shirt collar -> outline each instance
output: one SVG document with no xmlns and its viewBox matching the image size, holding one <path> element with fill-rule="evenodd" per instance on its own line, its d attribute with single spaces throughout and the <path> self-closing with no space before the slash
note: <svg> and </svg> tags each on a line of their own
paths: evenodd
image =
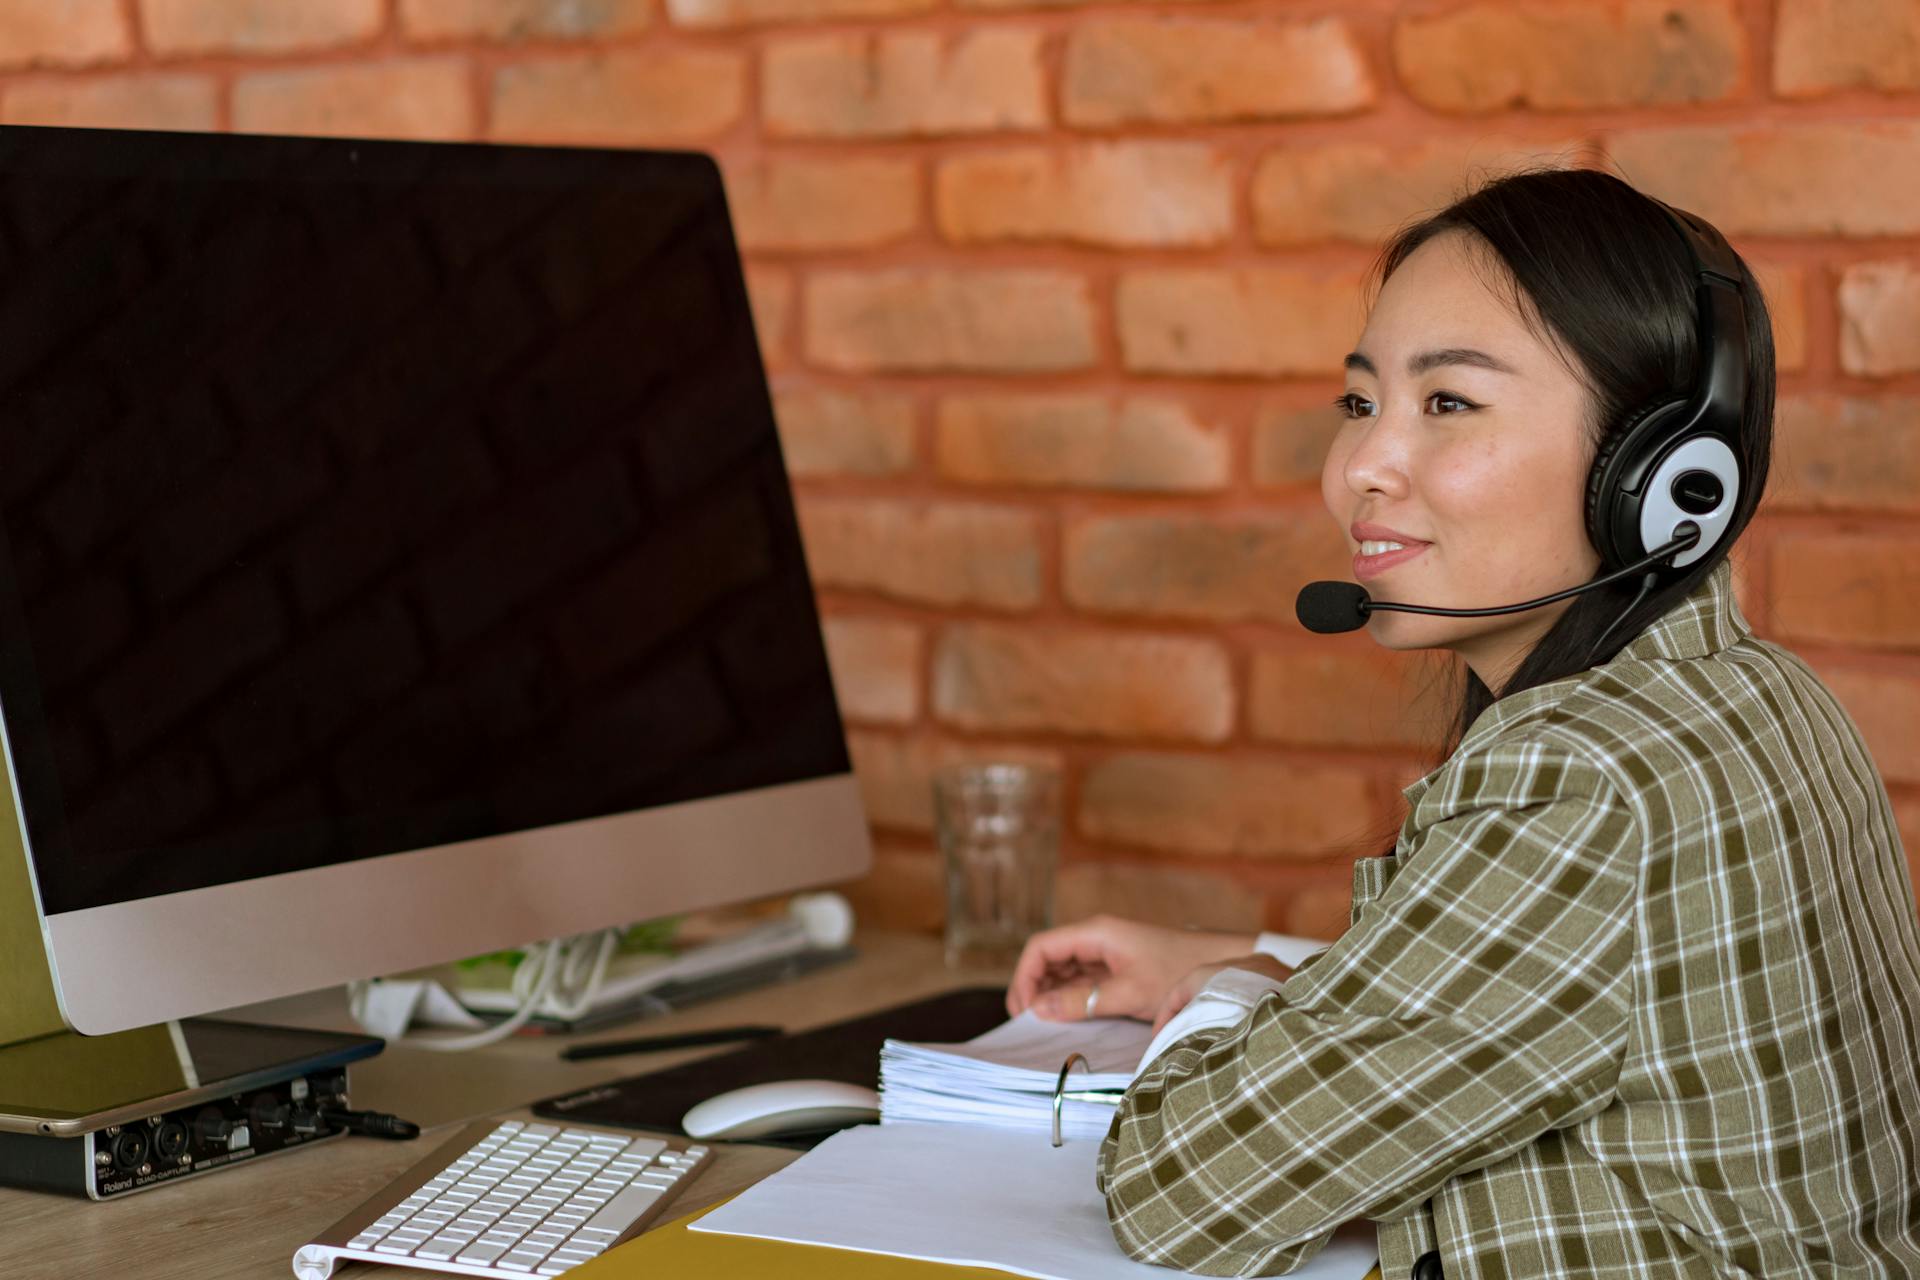
<svg viewBox="0 0 1920 1280">
<path fill-rule="evenodd" d="M 1689 594 L 1625 645 L 1608 665 L 1626 661 L 1674 660 L 1704 657 L 1723 650 L 1751 634 L 1751 628 L 1740 609 L 1734 592 L 1731 562 L 1724 558 Z M 1472 745 L 1498 733 L 1502 726 L 1544 699 L 1558 699 L 1570 688 L 1566 681 L 1557 681 L 1499 700 L 1482 713 L 1454 753 L 1455 757 Z M 1402 790 L 1409 805 L 1415 807 L 1440 771 L 1438 767 Z"/>
<path fill-rule="evenodd" d="M 1640 660 L 1698 658 L 1723 650 L 1751 634 L 1751 628 L 1740 610 L 1733 586 L 1731 561 L 1724 559 L 1689 594 L 1627 644 L 1615 658 L 1629 657 Z"/>
</svg>

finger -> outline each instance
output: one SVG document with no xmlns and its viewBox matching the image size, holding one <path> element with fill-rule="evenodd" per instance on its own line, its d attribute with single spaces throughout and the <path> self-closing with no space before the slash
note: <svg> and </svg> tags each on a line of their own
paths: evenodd
<svg viewBox="0 0 1920 1280">
<path fill-rule="evenodd" d="M 1036 1015 L 1049 1021 L 1078 1021 L 1088 1017 L 1087 1004 L 1096 984 L 1099 992 L 1092 1016 L 1096 1018 L 1128 1017 L 1143 1018 L 1153 1009 L 1153 999 L 1132 977 L 1094 974 L 1094 980 L 1072 982 L 1039 993 L 1032 1007 Z"/>
<path fill-rule="evenodd" d="M 1039 993 L 1031 1007 L 1036 1016 L 1049 1021 L 1062 1022 L 1080 1021 L 1087 1017 L 1086 1006 L 1094 988 L 1093 982 L 1074 982 Z M 1104 991 L 1101 998 L 1104 1004 Z"/>
<path fill-rule="evenodd" d="M 1045 984 L 1045 978 L 1049 971 L 1071 965 L 1106 967 L 1109 947 L 1100 930 L 1088 925 L 1068 925 L 1033 935 L 1023 949 L 1009 985 L 1008 1006 L 1010 1014 L 1016 1015 L 1031 1005 Z"/>
<path fill-rule="evenodd" d="M 1188 1005 L 1198 989 L 1198 985 L 1190 977 L 1176 983 L 1156 1010 L 1153 1021 L 1152 1034 L 1157 1036 L 1161 1029 Z"/>
</svg>

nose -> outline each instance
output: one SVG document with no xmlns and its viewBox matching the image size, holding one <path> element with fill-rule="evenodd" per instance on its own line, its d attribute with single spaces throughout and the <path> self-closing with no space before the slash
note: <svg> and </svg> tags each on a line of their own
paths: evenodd
<svg viewBox="0 0 1920 1280">
<path fill-rule="evenodd" d="M 1358 441 L 1348 456 L 1343 471 L 1343 478 L 1351 492 L 1358 496 L 1404 497 L 1410 490 L 1404 436 L 1387 414 L 1383 413 L 1363 425 Z"/>
</svg>

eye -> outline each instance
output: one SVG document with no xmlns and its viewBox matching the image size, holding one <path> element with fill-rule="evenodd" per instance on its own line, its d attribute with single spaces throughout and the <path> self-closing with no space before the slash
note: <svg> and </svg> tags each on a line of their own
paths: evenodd
<svg viewBox="0 0 1920 1280">
<path fill-rule="evenodd" d="M 1431 404 L 1436 401 L 1449 402 L 1461 408 L 1450 410 L 1442 410 L 1441 413 L 1455 413 L 1469 411 L 1479 406 L 1463 398 L 1443 391 L 1437 391 L 1429 395 L 1427 403 Z"/>
<path fill-rule="evenodd" d="M 1355 393 L 1347 392 L 1335 398 L 1333 404 L 1340 412 L 1342 416 L 1348 419 L 1371 416 L 1366 410 L 1371 404 Z"/>
</svg>

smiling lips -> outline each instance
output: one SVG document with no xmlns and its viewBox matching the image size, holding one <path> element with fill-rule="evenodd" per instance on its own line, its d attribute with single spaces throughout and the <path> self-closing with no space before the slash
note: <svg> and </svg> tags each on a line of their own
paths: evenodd
<svg viewBox="0 0 1920 1280">
<path fill-rule="evenodd" d="M 1423 553 L 1432 543 L 1411 538 L 1386 527 L 1368 524 L 1354 524 L 1349 532 L 1361 546 L 1353 561 L 1354 576 L 1361 581 L 1378 576 L 1386 571 Z"/>
</svg>

